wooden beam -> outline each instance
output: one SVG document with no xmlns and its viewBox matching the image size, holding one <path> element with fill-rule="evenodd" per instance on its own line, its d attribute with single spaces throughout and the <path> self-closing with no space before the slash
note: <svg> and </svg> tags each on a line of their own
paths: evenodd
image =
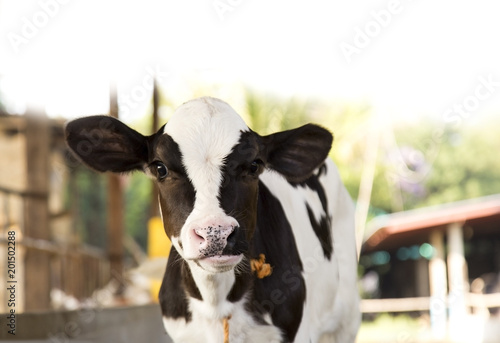
<svg viewBox="0 0 500 343">
<path fill-rule="evenodd" d="M 434 250 L 433 256 L 429 262 L 429 275 L 431 302 L 430 315 L 432 334 L 435 339 L 443 339 L 447 333 L 447 300 L 446 296 L 447 292 L 447 280 L 444 243 L 444 233 L 440 230 L 435 230 L 430 233 L 429 242 L 432 246 Z"/>
<path fill-rule="evenodd" d="M 107 174 L 108 187 L 107 212 L 108 236 L 108 252 L 110 261 L 111 273 L 112 278 L 119 282 L 122 286 L 123 278 L 123 261 L 124 253 L 123 238 L 124 234 L 123 211 L 123 192 L 120 180 L 120 176 L 116 174 Z M 116 88 L 111 85 L 110 94 L 110 116 L 118 119 L 118 106 Z M 119 294 L 123 291 L 123 287 L 119 287 L 117 294 Z"/>
<path fill-rule="evenodd" d="M 23 239 L 16 240 L 16 246 L 18 245 L 28 250 L 33 250 L 42 252 L 48 255 L 56 256 L 71 255 L 84 255 L 97 260 L 104 260 L 105 256 L 100 249 L 96 248 L 92 246 L 84 245 L 80 245 L 77 247 L 55 242 L 42 239 L 37 239 L 26 237 L 21 238 Z M 5 238 L 0 238 L 0 244 L 5 245 L 6 247 L 8 240 Z"/>
<path fill-rule="evenodd" d="M 153 102 L 152 125 L 152 133 L 158 132 L 159 128 L 159 93 L 158 84 L 155 78 L 153 89 Z M 155 182 L 151 180 L 152 184 L 151 207 L 150 211 L 151 217 L 159 216 L 159 203 L 158 199 L 159 193 L 158 188 Z"/>
<path fill-rule="evenodd" d="M 471 307 L 480 308 L 489 308 L 500 307 L 500 293 L 482 294 L 466 293 L 465 300 L 466 298 L 466 305 Z"/>
<path fill-rule="evenodd" d="M 362 313 L 372 313 L 395 312 L 404 312 L 423 311 L 427 311 L 430 309 L 431 297 L 415 297 L 413 298 L 399 298 L 377 299 L 362 299 L 360 303 L 360 309 Z"/>
<path fill-rule="evenodd" d="M 48 118 L 44 115 L 37 113 L 27 113 L 26 118 L 26 152 L 27 184 L 27 193 L 35 193 L 40 196 L 25 196 L 25 212 L 24 237 L 36 239 L 50 240 L 49 215 L 48 201 L 49 179 L 50 139 Z M 50 256 L 44 252 L 33 250 L 26 251 L 24 283 L 25 289 L 25 310 L 29 311 L 46 310 L 50 308 L 50 291 L 51 287 L 50 270 Z"/>
<path fill-rule="evenodd" d="M 461 329 L 466 325 L 467 317 L 467 309 L 465 301 L 465 295 L 468 290 L 468 286 L 467 265 L 464 254 L 463 229 L 462 223 L 453 223 L 448 225 L 447 229 L 448 249 L 447 263 L 448 267 L 448 281 L 449 291 L 448 295 L 449 311 L 449 325 L 450 337 L 458 341 L 462 332 Z"/>
<path fill-rule="evenodd" d="M 360 303 L 360 308 L 361 312 L 366 313 L 404 312 L 425 311 L 431 310 L 433 305 L 431 297 L 413 297 L 411 298 L 398 298 L 376 299 L 362 299 Z M 466 305 L 471 307 L 488 308 L 500 307 L 500 293 L 486 294 L 482 294 L 466 293 L 465 296 Z M 447 301 L 445 301 L 445 309 L 447 306 Z"/>
</svg>

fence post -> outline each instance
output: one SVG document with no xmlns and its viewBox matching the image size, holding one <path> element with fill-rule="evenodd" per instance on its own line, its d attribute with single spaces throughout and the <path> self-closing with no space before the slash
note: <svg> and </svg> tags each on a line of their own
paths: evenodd
<svg viewBox="0 0 500 343">
<path fill-rule="evenodd" d="M 438 230 L 435 230 L 430 233 L 429 242 L 434 247 L 434 253 L 429 263 L 429 274 L 431 303 L 430 304 L 431 330 L 432 328 L 433 338 L 438 340 L 445 339 L 447 332 L 447 304 L 446 299 L 447 289 L 446 268 L 444 244 L 444 235 L 442 231 Z"/>
<path fill-rule="evenodd" d="M 154 135 L 159 129 L 159 93 L 158 84 L 155 78 L 153 86 L 153 103 L 152 124 L 151 128 Z M 160 215 L 159 210 L 159 198 L 158 200 L 159 192 L 158 187 L 154 181 L 151 181 L 152 185 L 151 200 L 150 216 L 155 217 Z"/>
<path fill-rule="evenodd" d="M 465 294 L 469 291 L 468 286 L 467 265 L 464 254 L 464 245 L 463 228 L 462 223 L 450 223 L 447 228 L 448 248 L 447 265 L 448 263 L 449 293 L 448 297 L 449 313 L 449 322 L 451 338 L 455 340 L 460 340 L 466 332 L 467 322 L 467 310 L 465 302 Z"/>
<path fill-rule="evenodd" d="M 50 140 L 48 119 L 44 114 L 27 112 L 26 117 L 26 145 L 27 191 L 31 194 L 25 198 L 25 212 L 24 237 L 39 239 L 50 240 L 49 215 L 48 203 Z M 45 310 L 50 309 L 50 257 L 48 253 L 32 249 L 27 249 L 25 260 L 25 307 L 26 311 Z"/>
<path fill-rule="evenodd" d="M 123 209 L 123 192 L 119 174 L 107 174 L 108 182 L 107 207 L 108 225 L 108 248 L 112 278 L 118 281 L 119 287 L 116 294 L 120 296 L 123 291 L 123 258 L 124 254 L 123 239 L 124 234 Z M 110 89 L 110 116 L 118 119 L 118 106 L 116 90 L 113 84 Z"/>
</svg>

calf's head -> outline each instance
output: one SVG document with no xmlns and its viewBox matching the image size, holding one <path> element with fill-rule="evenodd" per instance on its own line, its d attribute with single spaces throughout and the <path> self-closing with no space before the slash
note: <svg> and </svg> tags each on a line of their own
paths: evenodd
<svg viewBox="0 0 500 343">
<path fill-rule="evenodd" d="M 304 181 L 326 158 L 332 144 L 332 135 L 326 130 L 318 126 L 309 124 L 296 129 L 263 136 L 251 131 L 238 114 L 225 102 L 212 98 L 200 98 L 188 102 L 179 107 L 168 122 L 156 133 L 150 136 L 144 136 L 121 122 L 108 116 L 92 116 L 73 120 L 66 125 L 66 139 L 69 147 L 85 163 L 100 172 L 125 172 L 140 170 L 152 177 L 158 185 L 160 205 L 165 231 L 181 257 L 194 263 L 210 273 L 228 271 L 240 262 L 248 250 L 256 223 L 259 176 L 266 168 L 281 174 L 290 182 Z"/>
</svg>

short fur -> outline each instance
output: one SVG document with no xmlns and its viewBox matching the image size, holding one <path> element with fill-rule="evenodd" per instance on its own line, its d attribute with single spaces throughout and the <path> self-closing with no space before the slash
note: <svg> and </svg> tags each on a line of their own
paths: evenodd
<svg viewBox="0 0 500 343">
<path fill-rule="evenodd" d="M 353 208 L 350 198 L 342 184 L 333 162 L 326 160 L 333 138 L 327 130 L 312 124 L 262 137 L 251 130 L 229 105 L 217 99 L 199 98 L 182 105 L 163 128 L 151 136 L 144 136 L 115 119 L 105 116 L 97 116 L 78 119 L 66 124 L 66 137 L 69 147 L 86 164 L 99 171 L 124 172 L 140 169 L 156 180 L 159 189 L 160 204 L 165 231 L 173 243 L 160 293 L 160 300 L 166 330 L 176 342 L 223 342 L 222 319 L 229 318 L 230 342 L 317 342 L 325 338 L 338 342 L 353 342 L 360 320 L 356 287 L 356 260 L 353 225 Z M 259 280 L 251 273 L 249 261 L 263 253 L 273 268 L 272 275 Z"/>
</svg>

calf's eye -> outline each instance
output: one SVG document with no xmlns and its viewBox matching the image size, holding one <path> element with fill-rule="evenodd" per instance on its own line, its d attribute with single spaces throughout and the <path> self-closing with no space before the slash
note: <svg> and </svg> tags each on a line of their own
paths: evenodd
<svg viewBox="0 0 500 343">
<path fill-rule="evenodd" d="M 157 176 L 158 180 L 162 180 L 167 177 L 168 173 L 168 170 L 166 166 L 161 162 L 156 162 L 156 168 Z"/>
<path fill-rule="evenodd" d="M 258 160 L 256 160 L 252 162 L 250 166 L 250 172 L 253 174 L 257 173 L 259 170 L 260 164 L 263 163 Z"/>
</svg>

